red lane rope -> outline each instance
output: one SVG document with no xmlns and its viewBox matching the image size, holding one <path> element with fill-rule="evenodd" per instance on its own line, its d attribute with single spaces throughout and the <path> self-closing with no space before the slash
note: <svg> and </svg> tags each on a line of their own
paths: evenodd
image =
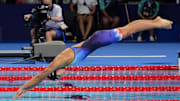
<svg viewBox="0 0 180 101">
<path fill-rule="evenodd" d="M 179 69 L 178 65 L 161 65 L 157 66 L 140 66 L 142 67 L 134 66 L 83 66 L 69 67 L 65 67 L 65 70 L 70 71 L 102 71 L 117 70 L 115 71 L 120 70 L 179 70 Z M 0 71 L 42 71 L 46 69 L 48 67 L 0 67 Z"/>
<path fill-rule="evenodd" d="M 156 87 L 158 86 L 154 87 L 151 86 L 147 87 L 35 87 L 29 91 L 96 91 L 94 92 L 101 91 L 125 91 L 129 92 L 134 91 L 180 91 L 180 86 L 170 86 L 166 87 L 168 86 Z M 13 92 L 18 90 L 20 88 L 18 87 L 0 87 L 0 91 L 3 92 Z"/>
<path fill-rule="evenodd" d="M 125 76 L 64 76 L 58 80 L 180 80 L 180 76 L 178 75 L 147 75 L 149 76 L 145 75 L 141 75 L 143 76 L 137 75 L 136 76 L 132 75 L 128 76 L 124 75 Z M 6 76 L 0 76 L 0 80 L 9 80 L 13 81 L 24 80 L 29 80 L 34 76 L 10 76 L 12 77 Z M 50 79 L 45 79 L 48 80 Z"/>
</svg>

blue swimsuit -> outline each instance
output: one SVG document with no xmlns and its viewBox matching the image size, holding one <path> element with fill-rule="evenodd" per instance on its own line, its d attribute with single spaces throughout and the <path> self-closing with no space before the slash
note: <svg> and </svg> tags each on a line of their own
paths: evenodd
<svg viewBox="0 0 180 101">
<path fill-rule="evenodd" d="M 85 41 L 81 47 L 71 47 L 71 49 L 73 49 L 75 56 L 75 57 L 72 63 L 71 64 L 79 63 L 80 62 L 85 59 L 88 55 L 98 48 L 111 44 L 117 42 L 121 41 L 123 39 L 123 35 L 120 29 L 118 28 L 119 29 L 106 30 L 98 31 L 93 34 L 90 38 Z"/>
<path fill-rule="evenodd" d="M 81 47 L 71 47 L 71 48 L 74 52 L 75 56 L 73 62 L 71 64 L 79 63 L 80 62 L 85 59 L 88 55 L 98 48 L 108 45 L 113 43 L 118 42 L 123 39 L 123 35 L 121 30 L 119 29 L 121 28 L 116 28 L 118 29 L 108 30 L 98 31 L 93 34 L 89 39 L 85 41 Z M 48 75 L 48 79 L 55 80 L 59 79 L 59 77 L 57 77 L 56 72 L 56 71 L 53 72 Z"/>
</svg>

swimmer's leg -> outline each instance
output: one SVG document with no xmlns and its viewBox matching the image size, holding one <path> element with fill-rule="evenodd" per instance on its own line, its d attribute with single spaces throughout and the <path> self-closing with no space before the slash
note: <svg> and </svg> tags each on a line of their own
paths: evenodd
<svg viewBox="0 0 180 101">
<path fill-rule="evenodd" d="M 172 27 L 173 22 L 162 18 L 160 17 L 155 18 L 157 19 L 151 20 L 138 20 L 134 21 L 123 27 L 120 27 L 121 31 L 122 31 L 123 35 L 124 38 L 136 32 L 139 32 L 145 30 L 156 28 L 160 28 L 171 29 Z"/>
</svg>

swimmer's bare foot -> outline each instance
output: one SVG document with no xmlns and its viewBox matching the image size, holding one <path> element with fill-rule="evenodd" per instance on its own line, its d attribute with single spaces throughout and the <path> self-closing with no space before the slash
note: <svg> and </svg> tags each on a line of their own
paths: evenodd
<svg viewBox="0 0 180 101">
<path fill-rule="evenodd" d="M 159 15 L 154 21 L 158 23 L 159 27 L 159 28 L 172 29 L 172 26 L 173 22 L 169 20 L 161 18 Z"/>
</svg>

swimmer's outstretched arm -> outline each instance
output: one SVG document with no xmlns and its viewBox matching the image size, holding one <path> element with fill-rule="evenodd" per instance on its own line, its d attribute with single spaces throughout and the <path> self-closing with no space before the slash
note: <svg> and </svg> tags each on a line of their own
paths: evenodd
<svg viewBox="0 0 180 101">
<path fill-rule="evenodd" d="M 74 51 L 72 49 L 68 48 L 57 56 L 43 72 L 38 75 L 34 77 L 29 81 L 22 86 L 17 92 L 13 99 L 12 100 L 20 98 L 26 91 L 32 88 L 37 85 L 43 80 L 52 72 L 58 69 L 58 75 L 63 75 L 65 71 L 64 67 L 70 64 L 74 59 Z M 120 29 L 122 31 L 123 37 L 124 38 L 136 32 L 145 30 L 155 28 L 163 28 L 170 29 L 172 26 L 172 22 L 168 20 L 163 19 L 159 17 L 158 17 L 154 20 L 138 20 L 134 21 L 127 25 L 123 27 L 117 28 L 115 29 Z M 83 42 L 81 43 L 76 45 L 75 47 L 81 47 L 83 43 Z M 101 34 L 101 31 L 99 31 L 99 34 Z M 90 37 L 93 38 L 94 36 Z"/>
<path fill-rule="evenodd" d="M 17 92 L 13 99 L 12 100 L 18 99 L 18 98 L 22 97 L 25 92 L 30 89 L 37 85 L 46 78 L 47 78 L 47 77 L 49 74 L 57 69 L 60 69 L 57 71 L 61 71 L 62 73 L 60 74 L 64 74 L 65 70 L 64 67 L 68 65 L 73 61 L 74 57 L 74 53 L 72 49 L 68 48 L 69 49 L 64 50 L 62 53 L 57 56 L 56 57 L 50 64 L 47 68 L 38 75 L 34 77 L 23 85 Z"/>
<path fill-rule="evenodd" d="M 63 75 L 65 71 L 64 67 L 70 64 L 74 59 L 74 53 L 72 49 L 68 48 L 58 55 L 56 57 L 45 70 L 38 75 L 34 77 L 23 85 L 17 92 L 15 96 L 11 99 L 13 100 L 17 99 L 23 96 L 24 93 L 28 90 L 36 86 L 37 85 L 46 78 L 47 78 L 48 75 L 52 72 L 58 69 L 58 73 L 59 75 Z M 81 43 L 74 45 L 74 47 L 81 47 L 84 42 L 81 42 Z"/>
</svg>

